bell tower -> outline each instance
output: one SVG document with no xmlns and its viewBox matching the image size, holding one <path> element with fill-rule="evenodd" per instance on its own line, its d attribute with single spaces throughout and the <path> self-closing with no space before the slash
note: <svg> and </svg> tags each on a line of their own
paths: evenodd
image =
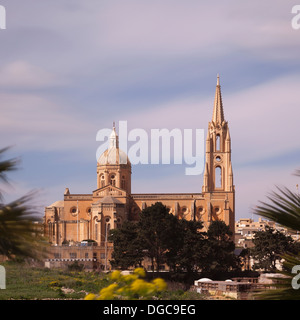
<svg viewBox="0 0 300 320">
<path fill-rule="evenodd" d="M 102 188 L 109 185 L 119 188 L 125 191 L 130 195 L 131 193 L 131 164 L 128 158 L 126 153 L 119 148 L 119 139 L 114 125 L 109 140 L 109 147 L 99 158 L 97 162 L 97 188 Z"/>
<path fill-rule="evenodd" d="M 212 119 L 209 123 L 206 141 L 206 158 L 203 184 L 202 191 L 207 200 L 208 222 L 221 219 L 227 223 L 234 231 L 234 218 L 235 196 L 235 188 L 233 182 L 233 173 L 231 159 L 231 141 L 228 123 L 225 119 L 224 114 L 219 74 L 218 74 L 215 96 Z"/>
<path fill-rule="evenodd" d="M 231 141 L 228 124 L 224 117 L 223 105 L 222 101 L 220 81 L 218 75 L 212 119 L 208 125 L 208 129 L 206 141 L 206 159 L 204 177 L 203 192 L 213 192 L 224 191 L 231 192 L 234 190 L 232 165 L 231 160 Z"/>
</svg>

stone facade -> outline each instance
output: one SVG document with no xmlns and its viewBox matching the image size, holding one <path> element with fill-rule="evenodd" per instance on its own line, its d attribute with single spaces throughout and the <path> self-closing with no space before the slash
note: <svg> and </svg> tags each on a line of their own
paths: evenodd
<svg viewBox="0 0 300 320">
<path fill-rule="evenodd" d="M 171 213 L 181 219 L 202 221 L 206 230 L 212 220 L 221 220 L 228 224 L 234 234 L 235 212 L 235 188 L 233 182 L 233 174 L 231 160 L 231 141 L 228 124 L 225 120 L 220 85 L 218 76 L 212 119 L 209 123 L 206 144 L 206 158 L 203 187 L 201 193 L 153 194 L 131 194 L 131 163 L 127 156 L 119 147 L 118 136 L 114 127 L 111 134 L 109 148 L 99 157 L 97 165 L 97 189 L 89 194 L 71 194 L 70 190 L 66 188 L 63 200 L 56 202 L 45 208 L 44 226 L 45 234 L 52 245 L 56 246 L 77 244 L 84 240 L 89 239 L 96 241 L 97 245 L 103 248 L 107 242 L 107 236 L 109 229 L 119 228 L 125 220 L 138 221 L 141 210 L 157 202 L 161 202 L 169 208 Z"/>
</svg>

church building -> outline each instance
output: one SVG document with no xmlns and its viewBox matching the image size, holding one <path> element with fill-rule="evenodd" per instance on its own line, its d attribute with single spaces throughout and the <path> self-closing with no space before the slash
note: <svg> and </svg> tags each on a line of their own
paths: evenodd
<svg viewBox="0 0 300 320">
<path fill-rule="evenodd" d="M 202 221 L 206 230 L 211 222 L 218 219 L 224 221 L 234 233 L 235 217 L 235 191 L 231 158 L 231 141 L 228 123 L 225 119 L 224 114 L 219 76 L 218 75 L 212 117 L 208 125 L 208 129 L 206 141 L 206 156 L 202 192 L 196 193 L 146 193 L 140 194 L 131 192 L 131 183 L 132 173 L 130 160 L 127 156 L 119 147 L 118 135 L 114 127 L 109 140 L 109 147 L 99 158 L 97 162 L 97 188 L 89 194 L 72 194 L 68 188 L 65 189 L 63 200 L 57 201 L 45 208 L 44 227 L 45 235 L 53 246 L 72 245 L 78 244 L 85 240 L 92 240 L 100 248 L 105 249 L 105 257 L 107 265 L 107 234 L 110 229 L 119 228 L 125 220 L 138 221 L 141 210 L 157 202 L 161 202 L 169 208 L 171 213 L 181 219 Z M 56 256 L 61 258 L 61 254 Z"/>
</svg>

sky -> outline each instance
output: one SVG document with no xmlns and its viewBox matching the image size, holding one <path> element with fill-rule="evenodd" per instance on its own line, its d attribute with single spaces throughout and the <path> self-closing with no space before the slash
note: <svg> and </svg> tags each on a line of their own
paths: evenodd
<svg viewBox="0 0 300 320">
<path fill-rule="evenodd" d="M 206 130 L 212 115 L 217 73 L 220 77 L 225 118 L 228 122 L 232 141 L 232 161 L 236 194 L 236 219 L 253 217 L 253 208 L 278 186 L 286 186 L 295 191 L 300 178 L 292 174 L 299 168 L 300 150 L 299 128 L 300 108 L 299 92 L 300 80 L 300 30 L 292 27 L 294 1 L 286 0 L 243 1 L 159 0 L 54 0 L 50 1 L 22 0 L 0 0 L 6 11 L 6 29 L 0 32 L 0 148 L 11 146 L 5 157 L 20 157 L 20 169 L 10 175 L 10 185 L 0 187 L 7 202 L 36 189 L 35 203 L 42 216 L 45 206 L 62 199 L 66 186 L 73 193 L 90 193 L 96 189 L 96 152 L 99 146 L 96 135 L 100 129 L 111 128 L 113 122 L 127 121 L 128 130 L 140 128 L 149 132 L 154 128 Z M 132 193 L 157 193 L 161 192 L 200 193 L 202 189 L 203 175 L 187 176 L 183 165 L 134 165 L 132 169 Z"/>
</svg>

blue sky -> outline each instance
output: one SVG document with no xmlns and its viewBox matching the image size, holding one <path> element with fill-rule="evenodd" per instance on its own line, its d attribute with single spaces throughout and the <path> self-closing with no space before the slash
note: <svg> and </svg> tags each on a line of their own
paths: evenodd
<svg viewBox="0 0 300 320">
<path fill-rule="evenodd" d="M 42 215 L 43 207 L 63 198 L 65 186 L 73 193 L 89 193 L 96 188 L 96 151 L 99 145 L 95 137 L 99 129 L 111 127 L 113 121 L 127 120 L 129 129 L 142 128 L 148 131 L 154 128 L 206 129 L 211 118 L 217 74 L 220 73 L 225 117 L 229 123 L 232 141 L 232 157 L 236 195 L 236 219 L 252 216 L 251 208 L 277 185 L 284 185 L 294 189 L 299 179 L 291 174 L 299 167 L 300 149 L 299 129 L 300 107 L 299 95 L 300 77 L 300 31 L 291 27 L 293 1 L 256 0 L 246 3 L 235 0 L 224 1 L 176 0 L 106 0 L 70 0 L 48 1 L 22 0 L 1 0 L 7 11 L 7 30 L 0 30 L 0 147 L 12 146 L 8 156 L 19 156 L 22 162 L 19 170 L 11 175 L 11 188 L 4 187 L 7 201 L 34 189 L 40 190 L 35 199 Z M 137 165 L 133 167 L 132 192 L 201 192 L 203 176 L 185 176 L 184 165 Z"/>
</svg>

